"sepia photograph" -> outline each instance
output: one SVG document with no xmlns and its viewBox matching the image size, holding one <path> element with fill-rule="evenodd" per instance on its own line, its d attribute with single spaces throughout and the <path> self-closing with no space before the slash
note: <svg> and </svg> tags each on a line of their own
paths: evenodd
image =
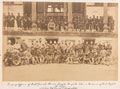
<svg viewBox="0 0 120 89">
<path fill-rule="evenodd" d="M 1 4 L 3 4 L 3 11 L 2 15 L 3 19 L 2 32 L 3 32 L 2 39 L 3 48 L 2 49 L 2 80 L 5 81 L 117 81 L 118 79 L 118 3 L 92 2 L 35 2 L 33 1 L 29 2 L 5 1 Z"/>
</svg>

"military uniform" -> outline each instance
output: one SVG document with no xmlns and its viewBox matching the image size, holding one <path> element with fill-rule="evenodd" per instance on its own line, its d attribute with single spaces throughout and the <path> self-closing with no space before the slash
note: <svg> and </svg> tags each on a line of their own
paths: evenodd
<svg viewBox="0 0 120 89">
<path fill-rule="evenodd" d="M 27 29 L 30 30 L 32 26 L 32 20 L 30 16 L 27 17 L 27 21 L 26 24 L 27 22 L 26 26 L 27 24 Z"/>
<path fill-rule="evenodd" d="M 10 21 L 11 17 L 9 13 L 6 17 L 6 20 L 7 28 L 11 27 L 10 23 L 12 23 Z"/>
<path fill-rule="evenodd" d="M 25 31 L 27 28 L 27 16 L 23 16 L 22 20 L 23 22 L 23 27 Z"/>
<path fill-rule="evenodd" d="M 15 26 L 15 16 L 12 14 L 10 17 L 10 26 L 13 27 Z"/>
<path fill-rule="evenodd" d="M 19 14 L 16 18 L 17 23 L 17 27 L 20 28 L 22 27 L 22 18 Z"/>
<path fill-rule="evenodd" d="M 51 31 L 55 30 L 55 23 L 51 20 L 48 24 L 48 30 Z"/>
</svg>

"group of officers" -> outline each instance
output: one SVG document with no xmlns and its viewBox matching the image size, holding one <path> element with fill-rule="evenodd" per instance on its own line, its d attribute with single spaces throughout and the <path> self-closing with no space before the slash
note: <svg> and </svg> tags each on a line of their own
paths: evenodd
<svg viewBox="0 0 120 89">
<path fill-rule="evenodd" d="M 18 65 L 35 64 L 41 64 L 58 63 L 65 63 L 72 64 L 76 63 L 85 64 L 99 64 L 110 65 L 111 56 L 112 52 L 112 48 L 111 44 L 107 42 L 105 43 L 94 43 L 93 41 L 89 42 L 90 41 L 83 42 L 79 41 L 78 44 L 77 44 L 70 42 L 66 42 L 57 43 L 55 40 L 54 43 L 52 41 L 44 43 L 41 43 L 41 41 L 31 41 L 31 45 L 30 43 L 29 47 L 23 39 L 22 43 L 17 42 L 13 45 L 10 40 L 8 42 L 7 49 L 5 54 L 4 63 L 10 64 L 12 61 L 12 65 Z"/>
<path fill-rule="evenodd" d="M 41 17 L 37 18 L 36 23 L 35 21 L 36 26 L 34 26 L 36 30 L 41 31 L 79 31 L 77 32 L 84 31 L 84 32 L 88 31 L 103 32 L 104 30 L 104 25 L 103 16 L 98 17 L 93 15 L 92 17 L 88 17 L 88 16 L 85 18 L 81 18 L 83 17 L 77 16 L 73 17 L 73 22 L 67 22 L 65 18 L 63 17 L 58 17 L 60 16 L 54 17 L 45 17 L 39 16 Z M 22 17 L 19 12 L 17 16 L 16 16 L 12 13 L 8 13 L 8 15 L 6 16 L 4 16 L 4 26 L 8 28 L 6 29 L 13 29 L 15 26 L 15 21 L 17 24 L 18 29 L 29 30 L 31 30 L 33 28 L 32 24 L 32 20 L 31 15 L 24 14 Z M 114 20 L 112 16 L 109 16 L 108 19 L 108 24 L 109 30 L 110 32 L 114 30 Z"/>
<path fill-rule="evenodd" d="M 8 13 L 8 15 L 6 16 L 4 16 L 4 27 L 7 27 L 7 30 L 11 30 L 9 29 L 13 30 L 15 26 L 15 22 L 17 24 L 17 28 L 20 30 L 28 30 L 26 29 L 30 30 L 32 27 L 32 19 L 30 15 L 29 16 L 26 14 L 25 13 L 22 17 L 19 12 L 17 16 L 16 16 L 12 13 Z"/>
</svg>

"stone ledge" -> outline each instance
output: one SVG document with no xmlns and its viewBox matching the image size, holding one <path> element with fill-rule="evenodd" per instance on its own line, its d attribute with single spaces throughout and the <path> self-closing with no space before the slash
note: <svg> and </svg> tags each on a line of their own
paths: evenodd
<svg viewBox="0 0 120 89">
<path fill-rule="evenodd" d="M 53 31 L 55 32 L 51 31 L 33 31 L 35 32 L 29 31 L 3 31 L 3 35 L 9 35 L 13 36 L 11 35 L 16 36 L 72 36 L 87 37 L 117 37 L 117 34 L 116 34 L 112 32 L 67 32 Z"/>
</svg>

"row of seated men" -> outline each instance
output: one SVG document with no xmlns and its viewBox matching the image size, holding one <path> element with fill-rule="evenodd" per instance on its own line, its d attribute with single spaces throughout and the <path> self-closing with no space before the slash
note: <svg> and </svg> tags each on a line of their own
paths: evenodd
<svg viewBox="0 0 120 89">
<path fill-rule="evenodd" d="M 99 32 L 103 32 L 104 28 L 104 24 L 103 17 L 101 16 L 96 16 L 95 18 L 94 14 L 92 17 L 89 17 L 83 18 L 79 16 L 77 16 L 73 17 L 73 22 L 68 23 L 65 19 L 64 17 L 58 17 L 60 16 L 54 17 L 47 17 L 45 18 L 41 16 L 42 17 L 37 18 L 37 21 L 35 22 L 36 26 L 34 26 L 37 30 L 45 31 L 49 30 L 47 31 L 83 31 L 81 30 L 86 31 L 94 31 L 92 30 Z M 6 16 L 4 16 L 4 26 L 8 28 L 14 28 L 15 26 L 15 22 L 17 23 L 17 27 L 20 29 L 26 30 L 30 30 L 33 26 L 32 27 L 32 20 L 31 16 L 29 16 L 26 14 L 25 13 L 22 17 L 19 12 L 17 16 L 16 16 L 12 13 L 8 13 L 8 15 Z M 114 20 L 112 16 L 109 16 L 108 20 L 108 24 L 109 30 L 110 32 L 114 30 Z"/>
<path fill-rule="evenodd" d="M 97 64 L 102 64 L 109 65 L 110 63 L 112 51 L 112 47 L 110 43 L 106 42 L 107 43 L 95 43 L 91 41 L 90 43 L 88 42 L 78 42 L 78 44 L 75 44 L 71 42 L 65 42 L 57 43 L 56 40 L 53 44 L 50 40 L 50 43 L 42 43 L 39 41 L 34 41 L 36 42 L 31 41 L 31 45 L 27 45 L 25 41 L 21 42 L 23 43 L 16 42 L 15 44 L 11 44 L 11 42 L 9 39 L 5 55 L 5 59 L 12 60 L 14 65 L 16 65 L 14 61 L 15 60 L 17 59 L 18 58 L 16 57 L 21 58 L 22 63 L 21 61 L 20 65 L 29 64 L 51 63 L 67 63 L 71 64 L 76 63 Z M 17 56 L 15 57 L 12 56 L 16 56 L 15 55 Z"/>
</svg>

